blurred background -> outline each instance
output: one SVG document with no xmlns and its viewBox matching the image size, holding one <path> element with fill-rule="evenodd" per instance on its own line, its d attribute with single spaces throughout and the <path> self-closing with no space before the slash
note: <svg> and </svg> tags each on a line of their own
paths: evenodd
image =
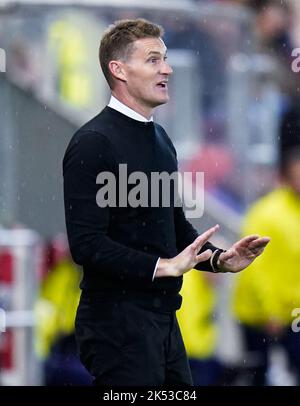
<svg viewBox="0 0 300 406">
<path fill-rule="evenodd" d="M 300 46 L 300 1 L 254 0 L 129 0 L 48 0 L 0 1 L 0 300 L 0 385 L 89 385 L 92 381 L 77 359 L 73 332 L 75 313 L 80 293 L 78 286 L 82 273 L 71 260 L 66 239 L 62 193 L 62 160 L 67 144 L 76 129 L 99 112 L 108 102 L 110 94 L 99 67 L 98 49 L 101 36 L 108 24 L 123 18 L 143 17 L 164 26 L 169 62 L 175 71 L 170 81 L 170 102 L 156 110 L 155 120 L 164 126 L 177 148 L 181 171 L 205 172 L 205 212 L 202 218 L 190 220 L 199 232 L 217 223 L 221 226 L 214 243 L 226 248 L 246 233 L 259 233 L 271 236 L 272 242 L 265 256 L 240 275 L 214 275 L 193 271 L 186 276 L 182 292 L 184 303 L 178 315 L 196 385 L 298 385 L 300 381 L 300 335 L 292 326 L 300 306 L 300 97 L 300 75 L 295 68 L 297 54 L 293 50 Z"/>
</svg>

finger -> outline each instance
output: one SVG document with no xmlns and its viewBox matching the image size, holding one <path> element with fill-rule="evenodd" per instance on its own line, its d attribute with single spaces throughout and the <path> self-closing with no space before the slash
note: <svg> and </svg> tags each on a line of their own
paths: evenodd
<svg viewBox="0 0 300 406">
<path fill-rule="evenodd" d="M 241 239 L 233 245 L 236 246 L 246 246 L 251 242 L 256 240 L 260 238 L 259 235 L 255 234 L 256 235 L 250 235 L 245 237 Z"/>
<path fill-rule="evenodd" d="M 196 260 L 198 262 L 196 263 L 201 262 L 208 260 L 211 257 L 212 253 L 213 252 L 209 249 L 206 250 L 202 253 L 196 256 Z"/>
<path fill-rule="evenodd" d="M 219 228 L 219 225 L 217 225 L 213 227 L 206 231 L 195 239 L 193 243 L 191 245 L 193 249 L 200 249 L 210 238 Z"/>
<path fill-rule="evenodd" d="M 255 256 L 258 256 L 262 254 L 265 248 L 266 247 L 257 247 L 259 248 L 254 248 L 249 251 Z"/>
<path fill-rule="evenodd" d="M 270 241 L 270 238 L 268 237 L 262 237 L 258 239 L 249 243 L 248 246 L 249 249 L 263 248 L 267 246 L 267 245 Z"/>
<path fill-rule="evenodd" d="M 264 251 L 264 248 L 259 248 L 261 249 L 257 249 L 255 253 L 256 257 L 257 256 L 261 255 Z"/>
<path fill-rule="evenodd" d="M 209 240 L 210 237 L 219 229 L 219 225 L 217 225 L 209 229 L 197 237 L 192 244 L 193 248 L 196 248 L 200 246 L 198 245 L 202 245 Z"/>
</svg>

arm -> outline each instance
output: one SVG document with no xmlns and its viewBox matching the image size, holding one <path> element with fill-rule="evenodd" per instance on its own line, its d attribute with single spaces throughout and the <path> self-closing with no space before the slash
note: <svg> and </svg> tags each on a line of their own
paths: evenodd
<svg viewBox="0 0 300 406">
<path fill-rule="evenodd" d="M 116 162 L 109 141 L 100 134 L 92 132 L 85 132 L 77 142 L 73 142 L 67 150 L 63 164 L 65 216 L 70 249 L 73 259 L 77 264 L 95 269 L 95 272 L 100 272 L 104 274 L 115 275 L 116 279 L 144 280 L 151 283 L 158 256 L 148 254 L 137 251 L 110 239 L 107 234 L 109 223 L 110 211 L 109 207 L 101 208 L 97 205 L 96 196 L 99 187 L 96 183 L 97 176 L 100 172 L 105 171 L 116 173 Z"/>
</svg>

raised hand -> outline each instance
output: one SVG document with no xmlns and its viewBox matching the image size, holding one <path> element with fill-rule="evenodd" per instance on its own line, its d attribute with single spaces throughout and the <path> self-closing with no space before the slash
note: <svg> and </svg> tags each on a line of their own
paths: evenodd
<svg viewBox="0 0 300 406">
<path fill-rule="evenodd" d="M 196 238 L 193 243 L 188 246 L 175 257 L 173 259 L 174 265 L 178 272 L 178 277 L 193 268 L 197 263 L 205 261 L 209 259 L 213 252 L 209 249 L 205 251 L 198 255 L 197 254 L 203 246 L 219 228 L 219 225 L 216 225 L 205 232 Z"/>
<path fill-rule="evenodd" d="M 270 241 L 270 237 L 260 237 L 257 235 L 251 235 L 241 239 L 237 242 L 228 250 L 220 255 L 218 262 L 218 265 L 221 271 L 226 272 L 239 272 L 244 269 L 248 266 L 260 255 L 261 255 L 267 245 Z"/>
<path fill-rule="evenodd" d="M 211 237 L 219 228 L 219 225 L 216 225 L 205 232 L 196 238 L 193 243 L 188 246 L 176 256 L 170 259 L 160 259 L 158 265 L 157 271 L 155 277 L 160 277 L 173 276 L 177 277 L 182 275 L 192 269 L 193 269 L 196 264 L 208 260 L 211 256 L 213 252 L 209 249 L 199 254 L 198 253 L 202 247 Z"/>
</svg>

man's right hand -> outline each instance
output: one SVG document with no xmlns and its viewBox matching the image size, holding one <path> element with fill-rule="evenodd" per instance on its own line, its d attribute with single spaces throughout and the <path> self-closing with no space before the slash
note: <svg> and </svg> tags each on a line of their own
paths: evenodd
<svg viewBox="0 0 300 406">
<path fill-rule="evenodd" d="M 219 228 L 219 225 L 216 225 L 205 232 L 196 238 L 193 243 L 188 246 L 181 252 L 176 256 L 170 259 L 164 259 L 160 258 L 158 264 L 155 276 L 155 278 L 164 277 L 178 277 L 189 271 L 194 268 L 197 263 L 205 261 L 209 259 L 213 252 L 209 249 L 205 251 L 198 255 L 198 253 L 204 245 Z"/>
</svg>

